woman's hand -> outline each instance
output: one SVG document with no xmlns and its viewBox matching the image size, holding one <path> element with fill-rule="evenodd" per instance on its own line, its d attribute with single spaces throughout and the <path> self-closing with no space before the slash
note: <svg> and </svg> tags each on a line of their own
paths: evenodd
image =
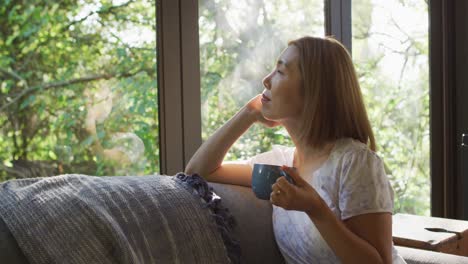
<svg viewBox="0 0 468 264">
<path fill-rule="evenodd" d="M 274 127 L 279 125 L 281 124 L 275 121 L 266 119 L 263 115 L 262 112 L 262 101 L 261 103 L 262 94 L 259 94 L 250 100 L 245 106 L 246 110 L 255 117 L 257 121 L 268 127 Z"/>
<path fill-rule="evenodd" d="M 305 212 L 312 217 L 315 216 L 319 216 L 326 204 L 314 188 L 303 179 L 294 168 L 283 166 L 280 168 L 292 177 L 295 183 L 296 184 L 292 184 L 284 177 L 280 177 L 272 187 L 272 192 L 270 196 L 270 201 L 275 205 L 283 208 L 287 210 L 296 210 Z"/>
</svg>

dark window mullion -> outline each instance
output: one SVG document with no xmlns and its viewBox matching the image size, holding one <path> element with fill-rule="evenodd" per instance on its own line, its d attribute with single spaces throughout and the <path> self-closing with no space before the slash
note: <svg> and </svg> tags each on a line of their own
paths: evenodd
<svg viewBox="0 0 468 264">
<path fill-rule="evenodd" d="M 157 35 L 158 95 L 160 160 L 160 174 L 173 174 L 182 169 L 183 165 L 183 137 L 182 114 L 181 74 L 180 63 L 181 59 L 180 48 L 180 8 L 179 1 L 167 0 L 157 1 Z"/>
<path fill-rule="evenodd" d="M 468 3 L 465 1 L 454 1 L 454 28 L 453 32 L 454 36 L 454 48 L 455 52 L 454 59 L 454 73 L 455 79 L 454 84 L 455 88 L 453 93 L 454 107 L 453 105 L 454 119 L 454 140 L 453 138 L 455 160 L 454 158 L 455 167 L 454 170 L 456 187 L 455 203 L 456 217 L 460 219 L 468 220 L 468 191 L 468 179 L 465 177 L 468 176 L 468 144 L 468 138 L 465 139 L 465 143 L 462 142 L 462 134 L 468 134 L 468 120 L 467 116 L 468 110 L 468 91 L 467 87 L 468 83 L 468 77 L 466 73 L 468 66 L 468 30 L 466 26 L 468 22 Z"/>
<path fill-rule="evenodd" d="M 183 134 L 184 146 L 184 167 L 202 143 L 201 126 L 201 96 L 199 46 L 198 7 L 198 1 L 181 1 L 181 34 L 182 48 L 181 52 L 182 56 L 182 80 L 183 84 L 182 91 L 183 99 L 182 103 L 183 111 L 183 122 L 184 130 Z"/>
<path fill-rule="evenodd" d="M 454 142 L 453 105 L 454 72 L 453 67 L 454 63 L 453 32 L 453 3 L 440 0 L 429 1 L 430 31 L 429 38 L 430 58 L 430 117 L 431 165 L 431 216 L 456 218 L 455 205 L 457 198 L 456 186 L 454 174 L 455 158 L 453 146 Z"/>
<path fill-rule="evenodd" d="M 184 170 L 185 165 L 201 143 L 200 83 L 198 29 L 198 1 L 162 0 L 157 2 L 157 30 L 158 80 L 160 159 L 160 173 L 171 175 Z"/>
<path fill-rule="evenodd" d="M 347 0 L 325 0 L 325 31 L 327 36 L 333 36 L 342 43 L 343 43 L 351 54 L 352 51 L 352 37 L 351 10 L 351 1 Z"/>
</svg>

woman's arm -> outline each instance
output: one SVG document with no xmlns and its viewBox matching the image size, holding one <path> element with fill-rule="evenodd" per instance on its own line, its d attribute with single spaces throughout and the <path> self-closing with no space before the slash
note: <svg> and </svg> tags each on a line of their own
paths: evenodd
<svg viewBox="0 0 468 264">
<path fill-rule="evenodd" d="M 251 100 L 226 123 L 204 142 L 192 157 L 185 169 L 185 174 L 190 174 L 197 173 L 210 181 L 229 183 L 250 186 L 251 169 L 249 165 L 230 164 L 222 165 L 222 162 L 227 152 L 239 137 L 253 124 L 258 121 L 262 122 L 268 126 L 274 126 L 276 123 L 264 119 L 261 113 L 261 94 Z"/>
<path fill-rule="evenodd" d="M 392 264 L 392 217 L 390 213 L 379 213 L 365 214 L 349 218 L 343 222 L 337 218 L 326 204 L 320 215 L 316 214 L 308 214 L 310 219 L 312 220 L 324 239 L 343 263 L 376 263 Z"/>
<path fill-rule="evenodd" d="M 256 120 L 254 116 L 248 109 L 244 107 L 237 113 L 226 123 L 221 127 L 211 136 L 205 141 L 192 157 L 185 169 L 185 173 L 190 174 L 197 173 L 207 178 L 220 167 L 225 156 L 228 151 L 235 142 Z"/>
<path fill-rule="evenodd" d="M 307 214 L 329 246 L 343 263 L 381 263 L 390 264 L 392 261 L 392 217 L 390 213 L 370 213 L 354 216 L 343 221 L 336 216 L 326 203 L 311 185 L 300 176 L 297 171 L 283 165 L 282 169 L 288 173 L 295 181 L 294 185 L 290 184 L 284 177 L 279 178 L 276 183 L 272 186 L 273 191 L 270 199 L 272 203 L 287 210 L 293 210 L 302 211 Z"/>
</svg>

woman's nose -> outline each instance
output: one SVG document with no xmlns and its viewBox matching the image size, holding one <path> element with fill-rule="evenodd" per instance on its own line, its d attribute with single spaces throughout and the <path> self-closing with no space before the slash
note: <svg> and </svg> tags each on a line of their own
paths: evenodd
<svg viewBox="0 0 468 264">
<path fill-rule="evenodd" d="M 264 78 L 262 82 L 264 87 L 267 89 L 270 89 L 270 85 L 271 73 L 269 74 L 265 77 Z"/>
</svg>

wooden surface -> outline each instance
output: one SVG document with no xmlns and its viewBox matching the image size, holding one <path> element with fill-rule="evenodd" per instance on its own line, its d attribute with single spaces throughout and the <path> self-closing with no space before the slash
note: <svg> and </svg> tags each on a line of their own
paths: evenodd
<svg viewBox="0 0 468 264">
<path fill-rule="evenodd" d="M 468 256 L 468 221 L 457 220 L 442 218 L 420 216 L 405 214 L 395 214 L 393 217 L 393 240 L 396 245 L 423 249 L 459 255 Z M 431 229 L 435 229 L 443 232 L 439 232 L 429 231 Z"/>
</svg>

